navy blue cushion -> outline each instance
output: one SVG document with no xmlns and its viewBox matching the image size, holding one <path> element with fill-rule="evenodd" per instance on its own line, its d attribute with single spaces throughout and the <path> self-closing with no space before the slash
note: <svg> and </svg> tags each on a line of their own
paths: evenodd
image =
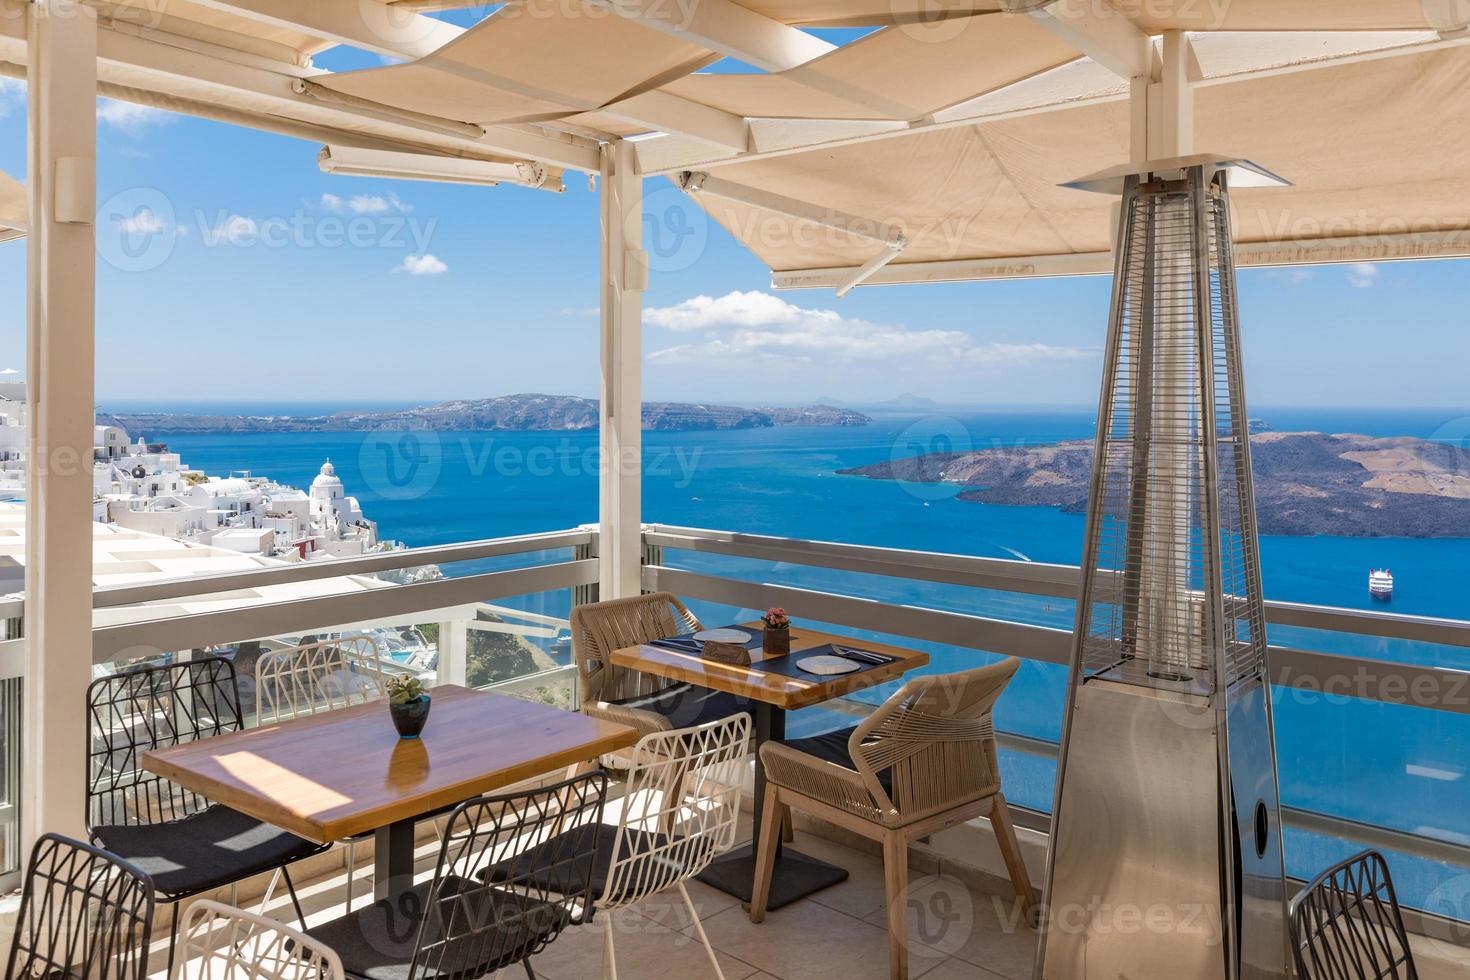
<svg viewBox="0 0 1470 980">
<path fill-rule="evenodd" d="M 164 823 L 144 825 L 105 825 L 92 828 L 92 836 L 99 845 L 127 860 L 152 877 L 156 891 L 166 897 L 182 897 L 226 885 L 324 850 L 327 845 L 319 845 L 220 804 L 187 817 Z"/>
<path fill-rule="evenodd" d="M 721 720 L 740 714 L 752 715 L 751 702 L 731 694 L 680 682 L 654 694 L 622 700 L 614 703 L 623 706 L 653 711 L 668 719 L 674 728 L 684 728 Z"/>
<path fill-rule="evenodd" d="M 422 882 L 389 899 L 381 900 L 334 920 L 308 929 L 306 934 L 337 951 L 348 976 L 365 980 L 442 980 L 465 977 L 481 977 L 537 952 L 570 922 L 566 907 L 505 891 L 451 875 L 440 884 L 440 915 L 425 916 L 432 882 Z M 416 950 L 419 946 L 429 947 L 414 972 L 409 971 Z M 441 944 L 441 924 L 447 923 L 452 940 Z"/>
<path fill-rule="evenodd" d="M 850 770 L 857 771 L 848 749 L 848 744 L 856 726 L 829 732 L 806 738 L 781 740 L 783 744 L 824 761 L 834 763 Z M 891 770 L 884 769 L 877 772 L 878 781 L 886 793 L 892 795 L 892 777 Z"/>
</svg>

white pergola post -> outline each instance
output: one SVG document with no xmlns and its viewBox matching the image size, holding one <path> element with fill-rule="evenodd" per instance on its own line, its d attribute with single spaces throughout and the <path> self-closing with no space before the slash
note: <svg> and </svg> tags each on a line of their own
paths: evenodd
<svg viewBox="0 0 1470 980">
<path fill-rule="evenodd" d="M 647 260 L 642 248 L 642 178 L 637 172 L 634 147 L 622 140 L 603 146 L 601 174 L 601 367 L 600 422 L 601 457 L 599 523 L 600 527 L 599 574 L 600 599 L 636 596 L 641 590 L 641 355 L 641 295 L 647 284 Z"/>
<path fill-rule="evenodd" d="M 27 408 L 29 414 L 25 631 L 26 637 L 22 818 L 26 841 L 47 830 L 85 838 L 84 788 L 86 768 L 85 691 L 91 677 L 95 261 L 96 82 L 97 28 L 95 11 L 70 0 L 41 0 L 28 6 L 28 72 L 30 231 L 27 274 L 28 340 Z"/>
<path fill-rule="evenodd" d="M 1180 157 L 1194 153 L 1194 85 L 1198 78 L 1198 66 L 1191 43 L 1186 32 L 1176 30 L 1163 33 L 1161 69 L 1157 77 L 1138 76 L 1131 79 L 1131 156 L 1134 163 Z"/>
</svg>

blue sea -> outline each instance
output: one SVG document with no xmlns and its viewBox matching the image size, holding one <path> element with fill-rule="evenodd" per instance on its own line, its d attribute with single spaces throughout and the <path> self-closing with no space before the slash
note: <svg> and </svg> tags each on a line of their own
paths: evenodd
<svg viewBox="0 0 1470 980">
<path fill-rule="evenodd" d="M 651 522 L 1050 563 L 1079 563 L 1084 518 L 1047 508 L 984 505 L 956 500 L 953 488 L 839 476 L 837 470 L 925 452 L 1089 439 L 1095 434 L 1091 408 L 1044 410 L 1005 408 L 874 414 L 872 425 L 850 428 L 778 428 L 717 432 L 645 433 L 643 518 Z M 305 488 L 327 458 L 385 537 L 420 546 L 573 527 L 597 520 L 596 432 L 322 433 L 199 435 L 132 432 L 170 444 L 189 466 L 212 473 L 244 470 Z M 1415 834 L 1470 844 L 1470 714 L 1387 705 L 1340 695 L 1277 689 L 1277 736 L 1285 804 Z M 1261 543 L 1264 589 L 1269 599 L 1470 619 L 1470 529 L 1462 539 L 1267 537 Z M 1074 612 L 1070 603 L 839 572 L 671 552 L 666 562 L 709 572 L 1068 628 Z M 1470 411 L 1256 408 L 1251 413 L 1276 429 L 1414 436 L 1464 443 L 1470 435 Z M 997 723 L 1006 730 L 1051 740 L 1059 738 L 1063 670 L 1028 662 L 997 710 Z M 1461 649 L 1277 628 L 1271 640 L 1287 646 L 1459 668 L 1470 666 Z M 1394 865 L 1402 889 L 1417 905 L 1470 919 L 1468 869 L 1400 855 Z M 1007 796 L 1024 805 L 1049 810 L 1055 765 L 1041 757 L 1005 753 Z M 1293 832 L 1288 837 L 1290 871 L 1302 876 L 1352 848 L 1345 842 Z M 987 658 L 973 650 L 926 644 L 937 671 L 973 665 Z M 1369 600 L 1365 581 L 1371 567 L 1391 568 L 1396 592 L 1387 607 Z M 570 596 L 560 593 L 506 603 L 558 616 L 566 615 Z M 698 607 L 706 623 L 739 621 L 751 611 Z M 255 414 L 301 413 L 301 406 L 231 406 Z M 832 724 L 820 710 L 792 720 L 797 729 Z"/>
</svg>

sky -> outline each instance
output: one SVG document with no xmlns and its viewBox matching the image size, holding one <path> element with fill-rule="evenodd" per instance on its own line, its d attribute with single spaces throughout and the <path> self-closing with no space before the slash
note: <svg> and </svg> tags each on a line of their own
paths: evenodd
<svg viewBox="0 0 1470 980">
<path fill-rule="evenodd" d="M 427 402 L 534 391 L 595 396 L 597 389 L 598 201 L 581 175 L 569 174 L 564 195 L 507 186 L 485 188 L 326 175 L 316 165 L 317 144 L 104 100 L 99 102 L 98 405 L 194 402 L 351 404 Z M 795 404 L 826 398 L 869 405 L 910 391 L 946 404 L 1095 404 L 1108 306 L 1108 277 L 858 288 L 840 301 L 829 291 L 772 291 L 767 269 L 662 177 L 646 182 L 645 230 L 651 252 L 663 248 L 643 299 L 646 399 Z M 1254 405 L 1444 407 L 1470 406 L 1464 372 L 1470 361 L 1470 261 L 1432 262 L 1242 271 L 1240 289 L 1249 401 Z M 0 243 L 0 367 L 24 368 L 24 244 Z M 0 78 L 0 169 L 23 179 L 25 166 L 24 85 Z M 379 63 L 368 55 L 338 51 L 322 62 L 335 71 Z"/>
</svg>

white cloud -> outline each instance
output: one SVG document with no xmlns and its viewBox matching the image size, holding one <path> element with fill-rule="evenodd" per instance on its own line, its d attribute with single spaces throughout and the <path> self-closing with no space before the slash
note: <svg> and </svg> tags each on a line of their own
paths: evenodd
<svg viewBox="0 0 1470 980">
<path fill-rule="evenodd" d="M 118 219 L 119 226 L 123 232 L 144 235 L 150 235 L 159 233 L 165 230 L 165 224 L 152 210 L 146 207 L 141 207 L 131 216 Z"/>
<path fill-rule="evenodd" d="M 355 195 L 347 199 L 331 193 L 323 193 L 320 200 L 320 207 L 325 210 L 336 212 L 349 212 L 360 215 L 370 215 L 394 213 L 406 214 L 412 210 L 411 206 L 404 202 L 395 194 L 390 193 L 386 196 L 372 195 Z"/>
<path fill-rule="evenodd" d="M 1367 262 L 1360 262 L 1350 266 L 1347 271 L 1349 284 L 1356 288 L 1369 288 L 1376 284 L 1380 275 L 1380 271 L 1377 265 Z"/>
<path fill-rule="evenodd" d="M 394 268 L 393 272 L 404 272 L 416 276 L 426 276 L 439 275 L 448 271 L 448 265 L 429 252 L 419 256 L 405 256 L 401 264 Z"/>
<path fill-rule="evenodd" d="M 137 136 L 148 127 L 169 124 L 178 119 L 174 114 L 152 107 L 100 97 L 97 106 L 97 117 L 99 122 L 133 136 Z"/>
<path fill-rule="evenodd" d="M 802 308 L 764 292 L 732 292 L 721 297 L 697 296 L 672 306 L 645 310 L 644 323 L 679 333 L 703 332 L 703 339 L 650 352 L 649 361 L 670 364 L 718 363 L 726 365 L 746 361 L 830 364 L 904 364 L 932 369 L 955 366 L 982 367 L 1095 357 L 1095 350 L 1039 344 L 981 343 L 963 330 L 915 329 L 846 317 L 834 310 Z"/>
</svg>

